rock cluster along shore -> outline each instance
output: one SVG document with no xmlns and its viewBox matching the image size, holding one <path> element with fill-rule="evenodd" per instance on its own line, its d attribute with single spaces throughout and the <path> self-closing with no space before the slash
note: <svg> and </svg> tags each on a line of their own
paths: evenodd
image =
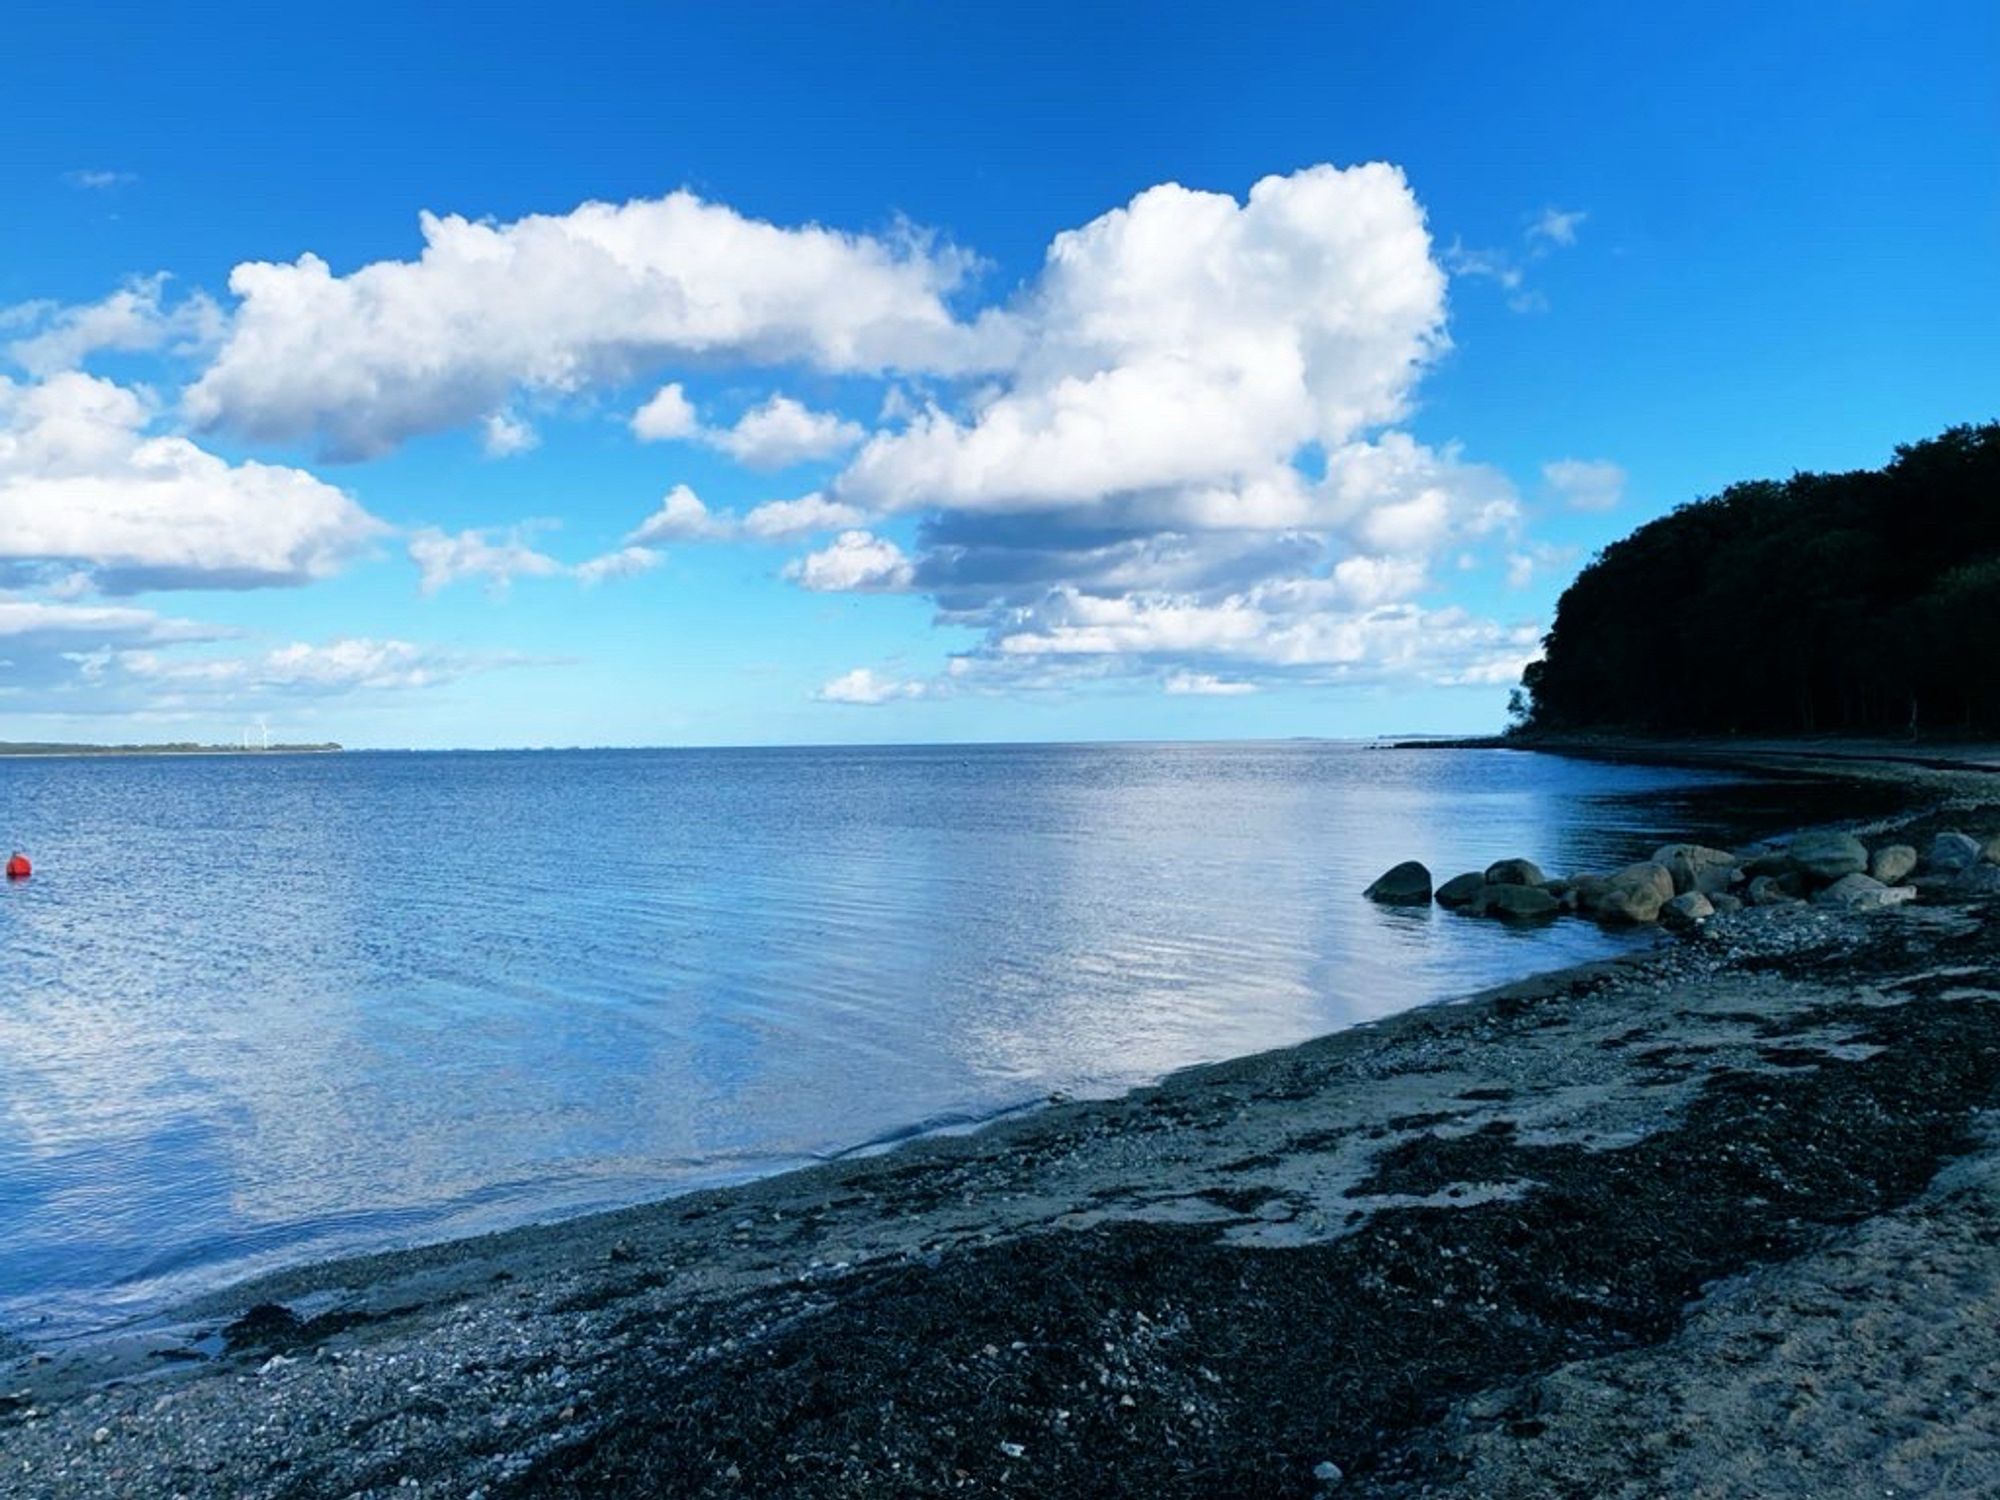
<svg viewBox="0 0 2000 1500">
<path fill-rule="evenodd" d="M 1717 912 L 1811 901 L 1822 906 L 1865 911 L 1900 905 L 1927 889 L 1952 896 L 2000 893 L 2000 837 L 1979 838 L 1953 829 L 1935 834 L 1923 854 L 1907 843 L 1884 842 L 1871 848 L 1851 833 L 1815 829 L 1781 844 L 1734 851 L 1687 843 L 1665 844 L 1646 860 L 1613 872 L 1548 878 L 1531 859 L 1511 858 L 1456 876 L 1433 888 L 1431 871 L 1419 861 L 1407 861 L 1385 872 L 1364 893 L 1370 900 L 1393 905 L 1438 905 L 1463 914 L 1512 921 L 1542 921 L 1573 913 L 1611 925 L 1661 924 L 1681 931 L 1696 928 Z"/>
</svg>

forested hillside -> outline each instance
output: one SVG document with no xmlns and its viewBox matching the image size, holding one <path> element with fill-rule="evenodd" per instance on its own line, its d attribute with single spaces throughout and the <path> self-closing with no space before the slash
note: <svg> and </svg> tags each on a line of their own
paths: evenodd
<svg viewBox="0 0 2000 1500">
<path fill-rule="evenodd" d="M 1679 508 L 1604 550 L 1562 595 L 1541 661 L 1528 667 L 1517 709 L 1529 730 L 1623 729 L 1655 733 L 2000 732 L 2000 423 L 1952 428 L 1934 439 L 1902 447 L 1885 469 L 1745 483 Z"/>
</svg>

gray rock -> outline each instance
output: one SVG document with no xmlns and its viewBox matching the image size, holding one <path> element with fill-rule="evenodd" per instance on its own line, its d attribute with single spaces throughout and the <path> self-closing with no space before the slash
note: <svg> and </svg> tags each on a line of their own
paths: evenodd
<svg viewBox="0 0 2000 1500">
<path fill-rule="evenodd" d="M 1917 893 L 1913 887 L 1890 887 L 1867 875 L 1856 872 L 1843 877 L 1816 895 L 1815 904 L 1857 911 L 1878 910 L 1914 899 Z"/>
<path fill-rule="evenodd" d="M 1897 885 L 1914 872 L 1918 863 L 1918 852 L 1910 845 L 1892 844 L 1877 849 L 1871 854 L 1868 873 L 1875 879 L 1886 885 Z"/>
<path fill-rule="evenodd" d="M 1654 862 L 1643 862 L 1625 868 L 1611 877 L 1590 909 L 1599 920 L 1615 924 L 1648 923 L 1658 919 L 1661 909 L 1675 894 L 1672 878 L 1666 867 Z"/>
<path fill-rule="evenodd" d="M 1675 930 L 1684 931 L 1693 929 L 1715 913 L 1715 908 L 1708 897 L 1698 891 L 1690 890 L 1663 904 L 1659 913 L 1660 923 Z"/>
<path fill-rule="evenodd" d="M 1610 877 L 1593 873 L 1575 875 L 1570 882 L 1570 896 L 1574 903 L 1574 909 L 1592 912 L 1610 885 Z"/>
<path fill-rule="evenodd" d="M 1523 884 L 1493 884 L 1486 886 L 1480 908 L 1484 914 L 1511 921 L 1529 921 L 1550 919 L 1558 915 L 1562 908 L 1558 899 L 1539 887 Z"/>
<path fill-rule="evenodd" d="M 1788 904 L 1798 898 L 1776 878 L 1770 875 L 1757 875 L 1750 880 L 1747 890 L 1747 899 L 1752 906 L 1761 907 Z"/>
<path fill-rule="evenodd" d="M 1663 846 L 1652 855 L 1652 862 L 1666 867 L 1678 892 L 1721 890 L 1734 882 L 1740 861 L 1733 852 L 1695 844 L 1682 843 Z"/>
<path fill-rule="evenodd" d="M 1418 861 L 1407 861 L 1389 869 L 1363 892 L 1366 898 L 1380 903 L 1408 905 L 1429 904 L 1432 898 L 1432 881 L 1428 868 Z"/>
<path fill-rule="evenodd" d="M 1676 893 L 1671 873 L 1664 866 L 1654 862 L 1642 862 L 1627 867 L 1612 877 L 1613 884 L 1649 885 L 1657 892 L 1662 903 L 1672 898 Z"/>
<path fill-rule="evenodd" d="M 1792 870 L 1813 883 L 1823 885 L 1838 881 L 1849 875 L 1863 873 L 1867 869 L 1869 856 L 1865 846 L 1851 835 L 1832 831 L 1803 833 L 1791 842 L 1788 853 Z"/>
<path fill-rule="evenodd" d="M 1982 854 L 1983 861 L 1990 864 L 2000 865 L 2000 836 L 1996 836 L 1988 841 L 1983 847 Z"/>
<path fill-rule="evenodd" d="M 1344 1473 L 1339 1465 L 1330 1461 L 1324 1461 L 1314 1466 L 1313 1477 L 1318 1481 L 1328 1484 L 1337 1484 L 1343 1479 Z"/>
<path fill-rule="evenodd" d="M 1544 873 L 1531 861 L 1524 859 L 1505 859 L 1490 865 L 1483 874 L 1487 884 L 1538 887 L 1544 883 Z"/>
<path fill-rule="evenodd" d="M 1956 874 L 1981 861 L 1982 851 L 1980 844 L 1968 835 L 1956 831 L 1939 833 L 1932 841 L 1925 862 L 1928 869 L 1941 874 Z"/>
<path fill-rule="evenodd" d="M 1478 872 L 1469 872 L 1454 877 L 1437 888 L 1435 899 L 1441 905 L 1454 910 L 1474 905 L 1478 901 L 1485 887 L 1484 876 Z"/>
<path fill-rule="evenodd" d="M 1791 869 L 1789 855 L 1783 850 L 1765 850 L 1748 855 L 1740 868 L 1747 879 L 1753 879 L 1759 876 L 1780 876 L 1789 873 Z"/>
<path fill-rule="evenodd" d="M 1656 921 L 1664 903 L 1658 891 L 1649 884 L 1614 884 L 1603 893 L 1591 911 L 1600 921 L 1613 925 L 1644 924 Z"/>
<path fill-rule="evenodd" d="M 1745 904 L 1743 898 L 1731 893 L 1723 892 L 1716 894 L 1709 898 L 1715 913 L 1720 914 L 1742 910 Z"/>
</svg>

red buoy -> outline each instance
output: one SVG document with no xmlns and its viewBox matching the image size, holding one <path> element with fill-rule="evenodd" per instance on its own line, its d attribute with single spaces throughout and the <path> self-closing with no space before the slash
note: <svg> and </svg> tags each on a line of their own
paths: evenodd
<svg viewBox="0 0 2000 1500">
<path fill-rule="evenodd" d="M 5 870 L 6 877 L 11 880 L 27 879 L 32 873 L 32 866 L 30 861 L 22 852 L 14 851 L 6 863 Z"/>
</svg>

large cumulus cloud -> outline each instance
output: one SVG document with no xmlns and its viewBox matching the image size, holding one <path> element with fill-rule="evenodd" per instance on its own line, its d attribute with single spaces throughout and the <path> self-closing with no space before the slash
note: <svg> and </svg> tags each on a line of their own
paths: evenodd
<svg viewBox="0 0 2000 1500">
<path fill-rule="evenodd" d="M 971 263 L 965 255 L 912 234 L 869 237 L 815 226 L 781 227 L 683 192 L 620 204 L 588 203 L 562 215 L 534 215 L 501 225 L 426 213 L 418 259 L 376 261 L 343 275 L 315 254 L 287 263 L 244 263 L 229 278 L 238 302 L 216 359 L 185 394 L 192 419 L 263 441 L 312 440 L 332 458 L 380 455 L 414 435 L 464 424 L 499 411 L 517 389 L 565 392 L 628 381 L 670 361 L 772 364 L 794 361 L 830 371 L 963 368 L 998 355 L 946 305 Z"/>
<path fill-rule="evenodd" d="M 990 677 L 1028 659 L 1151 672 L 1178 693 L 1211 679 L 1241 691 L 1246 673 L 1336 678 L 1375 675 L 1461 683 L 1514 672 L 1533 651 L 1534 632 L 1419 603 L 1438 586 L 1439 563 L 1516 539 L 1522 507 L 1504 474 L 1398 431 L 1426 370 L 1446 347 L 1446 277 L 1435 261 L 1421 206 L 1398 170 L 1380 164 L 1342 170 L 1322 166 L 1256 183 L 1245 199 L 1165 185 L 1053 241 L 1041 274 L 1007 312 L 1017 360 L 955 408 L 932 403 L 898 430 L 878 432 L 826 490 L 837 502 L 874 515 L 918 512 L 918 546 L 897 584 L 932 594 L 944 619 L 983 632 L 974 660 Z M 841 576 L 831 548 L 795 564 L 791 577 L 818 588 Z M 881 588 L 880 573 L 853 570 L 858 587 Z"/>
</svg>

